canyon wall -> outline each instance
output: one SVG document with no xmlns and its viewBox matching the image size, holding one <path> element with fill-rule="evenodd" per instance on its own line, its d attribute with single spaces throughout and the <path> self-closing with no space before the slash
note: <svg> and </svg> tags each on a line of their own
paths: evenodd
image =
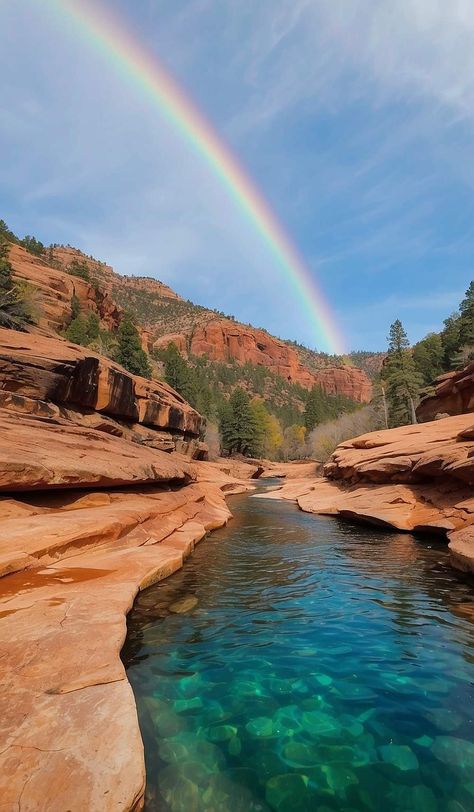
<svg viewBox="0 0 474 812">
<path fill-rule="evenodd" d="M 288 381 L 309 389 L 317 383 L 328 393 L 334 395 L 343 395 L 361 403 L 371 401 L 372 385 L 366 373 L 357 368 L 349 366 L 326 366 L 315 372 L 311 371 L 301 363 L 297 350 L 286 343 L 270 335 L 265 331 L 243 325 L 228 319 L 214 318 L 196 326 L 189 335 L 176 333 L 157 338 L 153 345 L 155 349 L 161 349 L 173 341 L 182 352 L 188 351 L 195 356 L 206 356 L 212 361 L 224 362 L 235 361 L 241 365 L 248 363 L 266 368 Z"/>
<path fill-rule="evenodd" d="M 193 312 L 185 330 L 173 329 L 174 319 L 179 327 L 181 317 L 173 312 L 169 316 L 171 329 L 162 334 L 163 324 L 150 322 L 150 314 L 137 319 L 143 347 L 148 351 L 165 347 L 173 341 L 184 355 L 189 352 L 197 356 L 207 356 L 211 361 L 246 363 L 264 367 L 288 381 L 309 389 L 317 383 L 329 394 L 342 395 L 362 403 L 371 401 L 372 383 L 366 373 L 360 369 L 349 365 L 331 366 L 327 361 L 318 369 L 310 370 L 301 360 L 295 348 L 263 331 L 225 318 L 216 318 L 210 311 L 190 305 L 184 305 Z M 117 304 L 117 292 L 132 291 L 152 302 L 183 303 L 182 298 L 167 286 L 157 280 L 141 277 L 123 277 L 115 273 L 110 266 L 93 259 L 70 247 L 56 247 L 53 251 L 53 268 L 46 258 L 34 256 L 18 245 L 11 245 L 10 259 L 16 279 L 29 286 L 39 327 L 50 333 L 64 331 L 72 320 L 71 304 L 73 295 L 77 297 L 83 312 L 97 313 L 103 328 L 115 331 L 123 317 L 123 307 Z M 66 269 L 73 260 L 85 262 L 89 268 L 91 276 L 90 282 L 67 273 Z"/>
</svg>

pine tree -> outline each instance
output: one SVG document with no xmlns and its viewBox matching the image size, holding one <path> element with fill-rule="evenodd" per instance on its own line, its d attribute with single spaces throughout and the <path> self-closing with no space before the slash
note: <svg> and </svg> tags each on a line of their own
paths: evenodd
<svg viewBox="0 0 474 812">
<path fill-rule="evenodd" d="M 440 334 L 430 333 L 413 347 L 413 357 L 418 370 L 422 376 L 424 384 L 431 384 L 444 370 L 444 350 Z"/>
<path fill-rule="evenodd" d="M 383 372 L 383 377 L 387 383 L 386 391 L 388 404 L 389 422 L 392 427 L 412 423 L 416 423 L 415 402 L 423 382 L 422 377 L 417 368 L 409 347 L 409 342 L 401 321 L 397 319 L 390 328 L 388 353 Z"/>
<path fill-rule="evenodd" d="M 474 352 L 474 281 L 471 282 L 459 307 L 460 313 L 459 336 L 459 350 L 471 346 Z"/>
<path fill-rule="evenodd" d="M 388 339 L 389 343 L 388 349 L 388 353 L 400 353 L 409 347 L 409 341 L 406 333 L 400 320 L 398 318 L 390 327 L 389 335 Z"/>
<path fill-rule="evenodd" d="M 89 337 L 87 331 L 87 324 L 85 319 L 82 315 L 78 315 L 76 318 L 72 319 L 65 332 L 66 338 L 73 343 L 83 346 L 87 346 L 89 342 Z"/>
<path fill-rule="evenodd" d="M 39 257 L 43 256 L 45 249 L 43 243 L 38 240 L 34 237 L 27 234 L 21 242 L 21 243 L 26 250 L 30 253 Z"/>
<path fill-rule="evenodd" d="M 316 384 L 311 389 L 306 402 L 306 406 L 304 414 L 304 424 L 307 431 L 308 432 L 312 431 L 324 418 L 324 406 L 323 408 L 324 394 L 322 388 Z"/>
<path fill-rule="evenodd" d="M 79 299 L 75 293 L 74 292 L 71 298 L 71 314 L 72 320 L 76 319 L 79 315 L 80 311 L 80 303 Z"/>
<path fill-rule="evenodd" d="M 221 411 L 221 430 L 224 448 L 231 453 L 237 452 L 249 456 L 256 454 L 258 450 L 259 433 L 252 410 L 249 395 L 242 389 L 238 388 L 232 393 L 227 407 Z"/>
<path fill-rule="evenodd" d="M 192 372 L 173 341 L 168 346 L 164 354 L 164 375 L 167 383 L 187 400 L 191 405 L 195 406 L 197 399 L 197 393 L 193 378 Z"/>
<path fill-rule="evenodd" d="M 25 331 L 25 324 L 32 320 L 28 312 L 24 301 L 17 286 L 13 283 L 13 270 L 8 258 L 8 243 L 2 240 L 0 243 L 0 326 L 21 331 Z"/>
<path fill-rule="evenodd" d="M 444 328 L 441 334 L 441 339 L 443 347 L 444 359 L 444 368 L 448 370 L 452 368 L 454 358 L 459 351 L 460 345 L 460 329 L 461 323 L 459 313 L 455 312 L 446 319 L 444 321 Z"/>
<path fill-rule="evenodd" d="M 151 367 L 147 355 L 141 346 L 139 334 L 130 316 L 126 315 L 121 323 L 117 333 L 118 343 L 115 360 L 131 373 L 145 377 L 150 378 L 152 374 Z"/>
</svg>

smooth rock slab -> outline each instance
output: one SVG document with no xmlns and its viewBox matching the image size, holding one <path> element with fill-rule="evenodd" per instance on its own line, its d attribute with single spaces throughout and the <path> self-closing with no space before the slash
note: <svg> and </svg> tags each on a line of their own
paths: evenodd
<svg viewBox="0 0 474 812">
<path fill-rule="evenodd" d="M 394 766 L 403 771 L 414 770 L 418 769 L 419 765 L 418 759 L 411 749 L 411 748 L 406 745 L 399 745 L 389 744 L 379 748 L 380 753 L 384 761 L 385 762 Z"/>
</svg>

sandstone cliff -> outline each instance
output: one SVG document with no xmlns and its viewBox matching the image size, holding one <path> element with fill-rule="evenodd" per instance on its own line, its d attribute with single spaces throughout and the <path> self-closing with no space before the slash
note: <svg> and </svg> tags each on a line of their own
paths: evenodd
<svg viewBox="0 0 474 812">
<path fill-rule="evenodd" d="M 189 352 L 197 356 L 206 356 L 213 361 L 225 362 L 234 361 L 242 365 L 246 363 L 267 368 L 287 381 L 299 384 L 307 389 L 316 384 L 320 385 L 328 394 L 345 396 L 359 402 L 370 402 L 372 390 L 370 379 L 361 369 L 349 366 L 322 366 L 320 370 L 310 371 L 301 361 L 297 350 L 285 342 L 275 338 L 266 332 L 234 322 L 228 319 L 214 318 L 196 326 L 187 335 L 176 333 L 159 337 L 153 343 L 154 348 L 163 348 L 173 341 L 182 352 Z"/>
<path fill-rule="evenodd" d="M 76 295 L 83 310 L 96 312 L 105 328 L 116 329 L 122 316 L 122 310 L 112 298 L 110 286 L 104 285 L 99 287 L 48 264 L 46 260 L 33 255 L 20 246 L 12 244 L 9 257 L 16 279 L 28 285 L 39 327 L 49 332 L 56 332 L 64 330 L 72 319 L 71 306 L 72 296 Z M 75 257 L 75 253 L 70 249 L 72 253 L 71 259 Z"/>
<path fill-rule="evenodd" d="M 327 357 L 305 350 L 304 359 L 311 358 L 311 368 L 303 360 L 299 350 L 261 330 L 241 324 L 230 319 L 216 317 L 214 312 L 185 301 L 169 287 L 151 278 L 120 276 L 109 266 L 83 254 L 72 247 L 54 247 L 52 256 L 36 257 L 17 245 L 11 245 L 10 258 L 16 278 L 30 285 L 40 328 L 50 332 L 62 332 L 72 319 L 71 304 L 73 294 L 77 297 L 84 312 L 90 311 L 97 314 L 104 328 L 114 331 L 119 326 L 125 308 L 135 314 L 141 333 L 143 346 L 147 350 L 163 348 L 173 341 L 184 355 L 189 352 L 197 356 L 207 356 L 213 361 L 247 363 L 265 367 L 287 381 L 299 384 L 307 389 L 318 383 L 329 394 L 346 396 L 358 402 L 369 402 L 373 385 L 364 370 L 348 365 L 337 365 Z M 68 273 L 67 269 L 75 259 L 87 264 L 91 277 L 90 283 Z"/>
<path fill-rule="evenodd" d="M 129 812 L 143 807 L 145 776 L 143 751 L 133 695 L 119 656 L 126 634 L 126 617 L 137 591 L 173 573 L 207 532 L 226 523 L 230 516 L 222 494 L 251 487 L 213 464 L 201 476 L 200 463 L 190 461 L 202 418 L 167 386 L 135 377 L 107 359 L 57 338 L 0 330 L 0 648 L 3 656 L 0 672 L 0 807 L 7 812 L 18 810 Z M 249 476 L 257 466 L 247 466 Z"/>
</svg>

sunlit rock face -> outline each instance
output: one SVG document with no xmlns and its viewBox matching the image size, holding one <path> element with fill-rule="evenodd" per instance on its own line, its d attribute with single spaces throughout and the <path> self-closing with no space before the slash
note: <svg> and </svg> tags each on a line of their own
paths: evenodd
<svg viewBox="0 0 474 812">
<path fill-rule="evenodd" d="M 47 334 L 40 332 L 24 333 L 0 329 L 0 636 L 2 656 L 0 679 L 0 726 L 3 738 L 0 759 L 0 795 L 4 809 L 93 810 L 141 810 L 145 781 L 142 745 L 135 705 L 119 656 L 126 630 L 125 618 L 138 590 L 175 572 L 206 533 L 226 523 L 230 516 L 223 493 L 248 489 L 248 482 L 240 482 L 215 465 L 208 469 L 190 458 L 198 451 L 202 417 L 166 384 L 137 377 L 101 355 Z"/>
<path fill-rule="evenodd" d="M 474 412 L 474 362 L 460 370 L 444 374 L 434 381 L 434 393 L 424 398 L 419 405 L 416 411 L 418 419 L 422 421 L 434 420 L 439 415 L 454 415 Z"/>
<path fill-rule="evenodd" d="M 335 395 L 344 395 L 359 402 L 369 402 L 372 390 L 371 383 L 365 372 L 354 367 L 326 367 L 313 373 L 301 363 L 297 351 L 284 342 L 273 337 L 264 331 L 238 324 L 226 319 L 214 319 L 196 327 L 191 336 L 190 351 L 195 355 L 208 357 L 214 361 L 226 361 L 233 360 L 240 364 L 249 363 L 267 368 L 289 381 L 309 388 L 318 383 L 327 393 Z"/>
<path fill-rule="evenodd" d="M 274 493 L 274 497 L 296 500 L 301 509 L 317 514 L 341 516 L 350 519 L 406 531 L 425 531 L 448 535 L 452 552 L 451 561 L 457 568 L 474 571 L 474 422 L 472 414 L 464 414 L 416 425 L 369 433 L 340 444 L 324 468 L 325 478 L 293 480 Z"/>
<path fill-rule="evenodd" d="M 89 350 L 56 338 L 22 333 L 1 329 L 0 334 L 0 381 L 3 391 L 20 394 L 39 400 L 51 401 L 55 403 L 93 409 L 107 415 L 163 429 L 175 429 L 197 436 L 201 427 L 201 417 L 183 398 L 164 382 L 150 381 L 131 374 L 114 362 Z"/>
</svg>

